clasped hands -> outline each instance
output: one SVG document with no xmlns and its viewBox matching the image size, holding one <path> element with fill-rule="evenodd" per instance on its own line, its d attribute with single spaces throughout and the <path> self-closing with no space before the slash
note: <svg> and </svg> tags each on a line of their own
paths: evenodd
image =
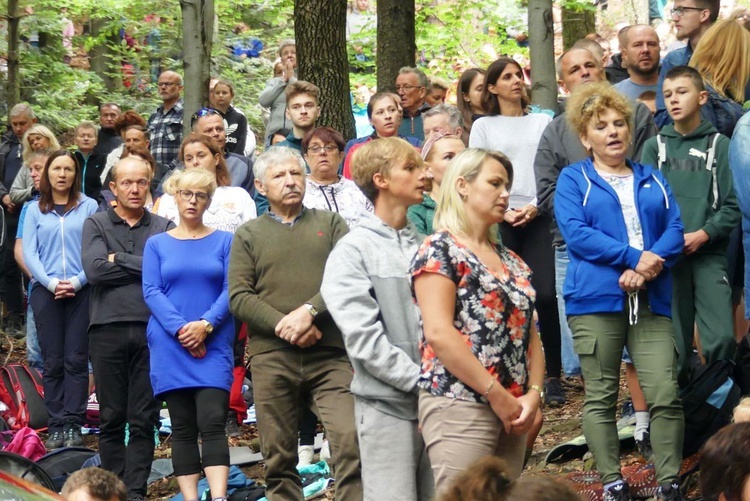
<svg viewBox="0 0 750 501">
<path fill-rule="evenodd" d="M 488 398 L 492 410 L 501 421 L 506 433 L 517 435 L 522 435 L 528 432 L 533 424 L 535 416 L 539 408 L 541 401 L 538 391 L 532 390 L 519 397 L 516 397 L 506 391 L 498 392 L 494 395 L 489 395 Z"/>
<path fill-rule="evenodd" d="M 205 322 L 200 320 L 186 323 L 178 332 L 177 338 L 183 347 L 187 349 L 192 356 L 196 358 L 203 358 L 206 354 L 205 339 L 207 335 Z"/>
<path fill-rule="evenodd" d="M 286 315 L 280 320 L 275 329 L 275 334 L 291 344 L 304 348 L 312 346 L 323 336 L 319 330 L 313 323 L 313 318 L 308 309 L 303 305 Z"/>
<path fill-rule="evenodd" d="M 507 209 L 504 216 L 504 221 L 514 227 L 523 227 L 538 216 L 538 210 L 536 206 L 530 204 L 520 209 Z"/>
<path fill-rule="evenodd" d="M 624 271 L 620 277 L 618 283 L 621 289 L 629 293 L 636 292 L 642 288 L 647 281 L 653 280 L 663 271 L 663 267 L 665 260 L 653 252 L 647 251 L 643 251 L 639 261 L 635 269 L 629 269 Z"/>
</svg>

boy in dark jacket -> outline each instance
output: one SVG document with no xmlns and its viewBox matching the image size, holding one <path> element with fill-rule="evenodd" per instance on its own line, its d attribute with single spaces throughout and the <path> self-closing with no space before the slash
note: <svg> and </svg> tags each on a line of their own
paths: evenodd
<svg viewBox="0 0 750 501">
<path fill-rule="evenodd" d="M 680 387 L 684 387 L 689 381 L 689 362 L 692 351 L 693 327 L 696 322 L 703 352 L 707 365 L 715 360 L 733 359 L 736 347 L 732 319 L 731 288 L 727 278 L 728 266 L 726 256 L 729 234 L 740 222 L 739 206 L 734 191 L 728 156 L 730 139 L 721 134 L 707 121 L 701 119 L 701 106 L 709 99 L 701 77 L 696 70 L 687 66 L 678 66 L 669 71 L 664 79 L 663 93 L 668 112 L 674 123 L 663 128 L 658 136 L 649 140 L 644 147 L 642 162 L 656 166 L 668 181 L 678 203 L 685 229 L 683 255 L 673 268 L 673 292 L 672 309 L 678 355 Z"/>
</svg>

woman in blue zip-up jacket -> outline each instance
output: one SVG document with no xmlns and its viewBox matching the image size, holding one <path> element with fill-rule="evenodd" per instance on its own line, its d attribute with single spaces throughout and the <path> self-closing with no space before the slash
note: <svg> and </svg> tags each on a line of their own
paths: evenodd
<svg viewBox="0 0 750 501">
<path fill-rule="evenodd" d="M 620 473 L 619 446 L 615 417 L 622 351 L 626 345 L 634 363 L 651 415 L 651 438 L 659 487 L 657 500 L 682 500 L 678 480 L 682 451 L 684 424 L 676 377 L 676 351 L 671 320 L 671 275 L 666 269 L 674 263 L 685 244 L 678 206 L 664 178 L 651 167 L 626 160 L 630 142 L 632 109 L 628 100 L 607 83 L 590 83 L 580 87 L 569 100 L 567 107 L 568 119 L 592 157 L 564 168 L 556 184 L 555 215 L 570 256 L 570 263 L 563 289 L 566 312 L 585 381 L 585 397 L 583 427 L 587 442 L 594 455 L 603 482 L 605 500 L 630 500 L 629 490 Z"/>
<path fill-rule="evenodd" d="M 96 201 L 80 193 L 81 175 L 78 163 L 74 155 L 66 150 L 58 150 L 50 156 L 41 175 L 40 186 L 40 198 L 29 205 L 24 223 L 23 256 L 34 282 L 30 297 L 30 303 L 34 313 L 44 366 L 43 381 L 46 407 L 49 415 L 47 449 L 82 445 L 81 428 L 84 419 L 88 395 L 88 351 L 89 289 L 81 261 L 83 221 L 98 210 Z"/>
</svg>

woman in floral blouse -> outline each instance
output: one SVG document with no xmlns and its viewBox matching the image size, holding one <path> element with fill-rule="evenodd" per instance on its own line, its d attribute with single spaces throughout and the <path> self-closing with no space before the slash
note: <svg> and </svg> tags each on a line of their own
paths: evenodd
<svg viewBox="0 0 750 501">
<path fill-rule="evenodd" d="M 425 240 L 411 266 L 414 295 L 419 307 L 423 324 L 419 409 L 419 419 L 435 479 L 437 493 L 444 490 L 454 477 L 481 457 L 493 454 L 507 460 L 512 478 L 520 475 L 523 463 L 526 435 L 539 408 L 544 371 L 544 361 L 540 339 L 532 320 L 535 292 L 530 283 L 531 271 L 520 258 L 499 243 L 497 227 L 507 209 L 513 173 L 510 161 L 500 153 L 468 148 L 451 162 L 444 176 L 435 216 L 436 233 Z"/>
</svg>

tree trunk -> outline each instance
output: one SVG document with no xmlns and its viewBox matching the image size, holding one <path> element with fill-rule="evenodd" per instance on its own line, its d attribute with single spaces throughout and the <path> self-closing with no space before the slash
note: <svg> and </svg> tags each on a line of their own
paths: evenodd
<svg viewBox="0 0 750 501">
<path fill-rule="evenodd" d="M 415 0 L 377 0 L 377 53 L 376 57 L 377 77 L 377 87 L 379 91 L 395 90 L 395 82 L 399 69 L 406 66 L 414 66 L 416 53 L 415 28 Z"/>
<path fill-rule="evenodd" d="M 116 66 L 116 61 L 112 54 L 111 46 L 119 45 L 119 35 L 111 26 L 109 31 L 104 38 L 102 42 L 92 47 L 89 53 L 91 70 L 95 72 L 102 80 L 106 88 L 110 92 L 114 92 L 122 82 L 122 79 L 114 77 L 122 70 Z M 91 31 L 92 37 L 98 37 L 111 21 L 107 19 L 95 19 L 91 21 Z"/>
<path fill-rule="evenodd" d="M 19 55 L 19 46 L 20 42 L 19 33 L 19 23 L 18 0 L 9 0 L 8 3 L 8 70 L 8 76 L 6 94 L 6 102 L 9 113 L 12 107 L 20 101 L 20 78 Z"/>
<path fill-rule="evenodd" d="M 554 30 L 551 0 L 530 0 L 528 7 L 528 26 L 531 68 L 531 79 L 533 83 L 531 93 L 532 102 L 543 108 L 555 110 L 557 103 L 557 87 L 554 54 Z"/>
<path fill-rule="evenodd" d="M 588 34 L 596 32 L 596 11 L 594 7 L 589 8 L 585 8 L 577 10 L 562 9 L 563 39 L 563 46 L 566 51 L 572 47 L 577 41 L 583 38 Z"/>
<path fill-rule="evenodd" d="M 214 12 L 214 0 L 180 0 L 182 14 L 183 28 L 183 45 L 184 57 L 183 61 L 184 75 L 184 106 L 183 133 L 186 138 L 190 133 L 190 121 L 188 117 L 208 103 L 208 92 L 213 34 Z"/>
<path fill-rule="evenodd" d="M 298 74 L 300 79 L 311 82 L 320 88 L 320 100 L 321 114 L 317 123 L 322 126 L 329 126 L 341 132 L 347 139 L 356 137 L 353 115 L 350 98 L 350 90 L 345 31 L 346 27 L 346 0 L 296 0 L 294 10 L 295 37 L 298 57 Z"/>
</svg>

